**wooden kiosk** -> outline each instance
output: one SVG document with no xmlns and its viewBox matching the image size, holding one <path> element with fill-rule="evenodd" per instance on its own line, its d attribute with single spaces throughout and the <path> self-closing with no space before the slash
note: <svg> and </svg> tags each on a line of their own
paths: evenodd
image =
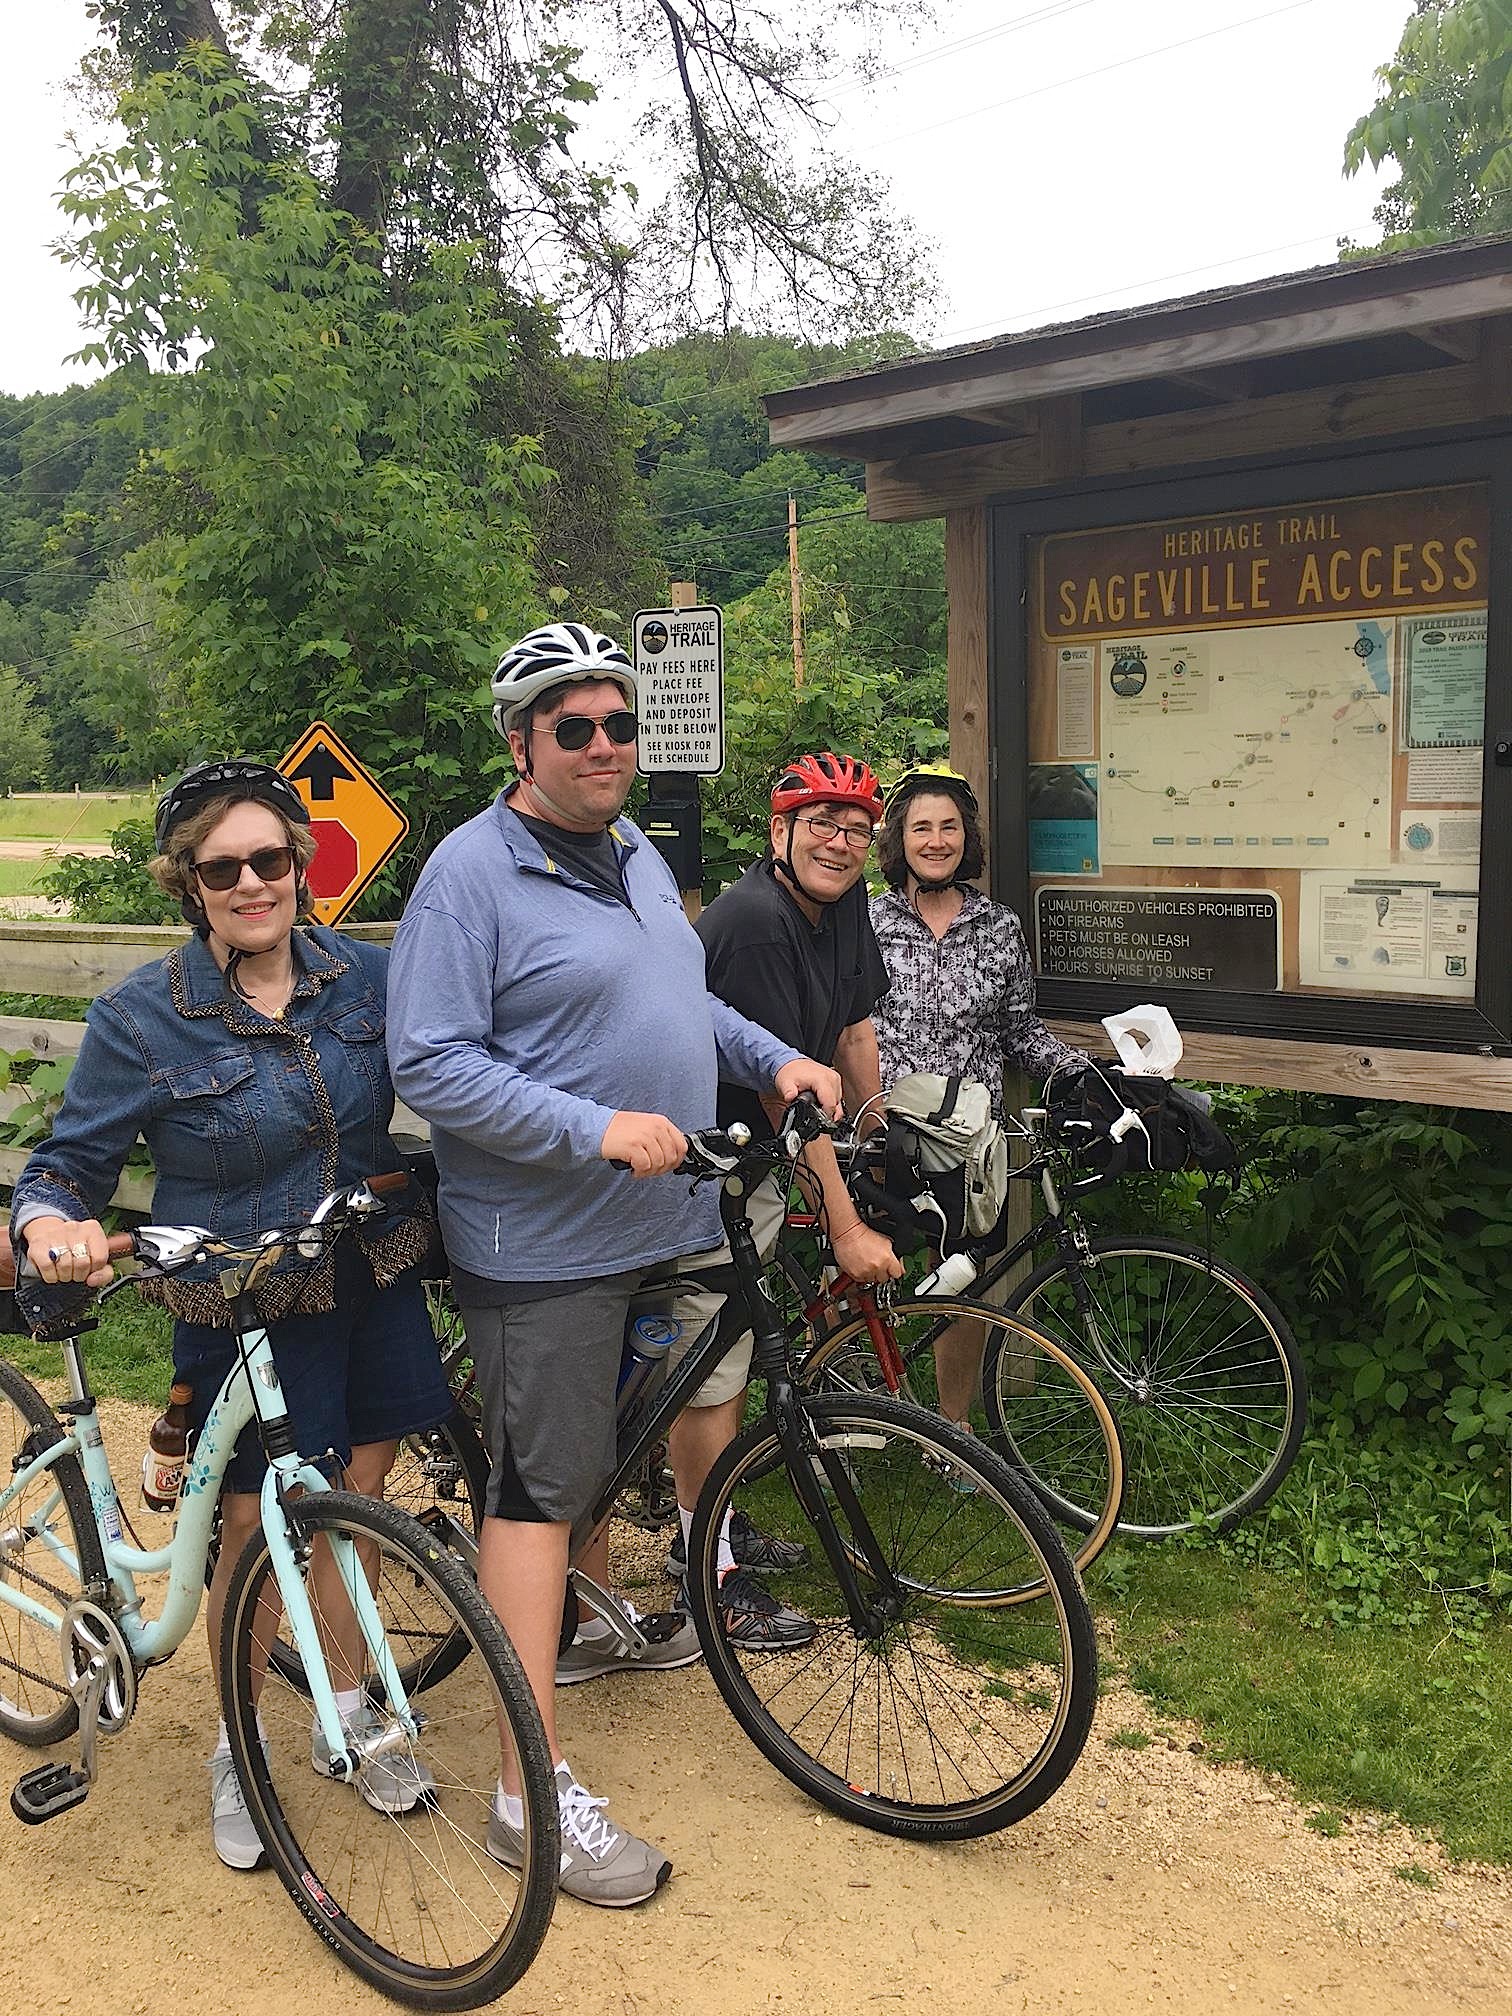
<svg viewBox="0 0 1512 2016">
<path fill-rule="evenodd" d="M 1039 968 L 1041 1007 L 1066 1035 L 1102 1043 L 1097 1017 L 1143 999 L 1164 1001 L 1184 1030 L 1192 1076 L 1512 1110 L 1512 238 L 1496 238 L 1312 271 L 929 355 L 765 399 L 773 444 L 864 459 L 873 519 L 946 518 L 952 756 L 990 806 L 993 891 L 1023 914 Z"/>
</svg>

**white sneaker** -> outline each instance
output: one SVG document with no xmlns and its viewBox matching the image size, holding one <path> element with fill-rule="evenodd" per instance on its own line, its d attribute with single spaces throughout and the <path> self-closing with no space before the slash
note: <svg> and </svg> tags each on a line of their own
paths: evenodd
<svg viewBox="0 0 1512 2016">
<path fill-rule="evenodd" d="M 241 1871 L 253 1871 L 266 1863 L 266 1857 L 262 1842 L 250 1818 L 231 1754 L 229 1750 L 213 1755 L 208 1763 L 211 1779 L 211 1810 L 213 1843 L 218 1857 L 226 1866 Z"/>
</svg>

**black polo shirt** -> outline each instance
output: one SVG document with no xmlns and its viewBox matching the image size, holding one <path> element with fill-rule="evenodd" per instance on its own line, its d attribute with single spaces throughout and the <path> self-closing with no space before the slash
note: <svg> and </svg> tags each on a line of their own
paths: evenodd
<svg viewBox="0 0 1512 2016">
<path fill-rule="evenodd" d="M 757 863 L 701 913 L 695 927 L 704 943 L 709 992 L 805 1055 L 830 1065 L 842 1030 L 869 1017 L 889 985 L 888 975 L 870 923 L 865 882 L 859 880 L 839 902 L 824 907 L 818 925 L 812 925 L 775 875 L 775 863 L 769 859 Z M 773 1133 L 756 1093 L 720 1082 L 717 1113 L 722 1126 L 738 1118 L 751 1126 L 760 1140 Z"/>
</svg>

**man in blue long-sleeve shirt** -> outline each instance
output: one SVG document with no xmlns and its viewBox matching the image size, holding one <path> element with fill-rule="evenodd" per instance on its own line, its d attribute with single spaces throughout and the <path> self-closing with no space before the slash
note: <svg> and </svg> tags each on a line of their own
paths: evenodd
<svg viewBox="0 0 1512 2016">
<path fill-rule="evenodd" d="M 671 1873 L 666 1856 L 613 1823 L 562 1760 L 553 1710 L 571 1528 L 613 1466 L 615 1387 L 628 1297 L 649 1265 L 721 1243 L 717 1197 L 656 1179 L 677 1169 L 689 1130 L 713 1124 L 719 1079 L 791 1099 L 806 1090 L 837 1110 L 839 1078 L 708 995 L 703 952 L 666 865 L 620 811 L 635 771 L 635 678 L 627 656 L 612 640 L 571 622 L 535 631 L 503 655 L 493 683 L 495 724 L 508 738 L 520 780 L 436 849 L 417 884 L 396 938 L 389 979 L 389 1055 L 398 1094 L 431 1123 L 442 1225 L 475 1366 L 493 1460 L 480 1544 L 480 1582 L 525 1664 L 557 1763 L 563 1842 L 562 1888 L 590 1902 L 618 1906 L 644 1901 Z M 489 1852 L 517 1864 L 524 1854 L 517 1786 L 502 1785 L 488 1826 Z M 653 1633 L 639 1665 L 673 1666 L 698 1657 L 696 1634 L 670 1618 Z M 605 1651 L 598 1666 L 586 1626 L 576 1648 L 587 1672 L 629 1663 Z"/>
</svg>

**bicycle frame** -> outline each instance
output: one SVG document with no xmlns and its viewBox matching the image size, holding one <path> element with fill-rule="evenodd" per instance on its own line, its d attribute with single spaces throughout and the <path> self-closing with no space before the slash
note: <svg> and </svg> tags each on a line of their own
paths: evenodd
<svg viewBox="0 0 1512 2016">
<path fill-rule="evenodd" d="M 118 1487 L 104 1446 L 77 1339 L 64 1340 L 63 1351 L 71 1391 L 58 1411 L 73 1417 L 73 1426 L 21 1470 L 0 1494 L 0 1523 L 19 1492 L 68 1454 L 78 1453 L 115 1598 L 112 1610 L 137 1670 L 171 1657 L 196 1622 L 204 1592 L 204 1572 L 221 1484 L 240 1434 L 255 1418 L 266 1428 L 287 1428 L 287 1412 L 266 1329 L 244 1310 L 238 1310 L 238 1354 L 214 1400 L 186 1471 L 175 1534 L 164 1547 L 145 1551 L 125 1543 Z M 261 1522 L 283 1603 L 304 1662 L 314 1708 L 333 1761 L 345 1760 L 344 1778 L 355 1773 L 312 1611 L 283 1511 L 288 1492 L 331 1489 L 321 1471 L 296 1453 L 271 1455 L 260 1498 Z M 355 1547 L 347 1540 L 329 1542 L 348 1599 L 392 1711 L 412 1735 L 414 1718 Z M 46 1627 L 62 1624 L 60 1615 L 19 1588 L 0 1581 L 0 1601 Z M 136 1575 L 167 1571 L 170 1583 L 161 1609 L 154 1619 L 144 1619 Z M 77 1579 L 79 1563 L 43 1524 L 58 1500 L 52 1499 L 36 1522 L 38 1536 Z"/>
<path fill-rule="evenodd" d="M 732 1273 L 754 1336 L 752 1371 L 767 1381 L 767 1408 L 797 1493 L 818 1534 L 850 1610 L 852 1624 L 862 1636 L 874 1636 L 902 1597 L 898 1585 L 858 1504 L 842 1455 L 820 1446 L 809 1427 L 791 1371 L 786 1336 L 766 1283 L 747 1217 L 732 1214 L 726 1225 L 733 1262 L 698 1277 L 678 1276 L 663 1284 L 672 1291 L 721 1287 L 720 1276 Z M 711 1318 L 667 1381 L 649 1396 L 638 1396 L 618 1426 L 615 1468 L 573 1536 L 572 1558 L 577 1561 L 609 1515 L 617 1494 L 741 1333 L 736 1329 L 723 1341 L 719 1334 L 727 1319 L 737 1320 L 731 1297 Z M 847 1548 L 815 1472 L 819 1469 L 850 1523 L 855 1543 Z M 856 1553 L 863 1555 L 876 1594 L 867 1597 L 856 1571 Z"/>
</svg>

